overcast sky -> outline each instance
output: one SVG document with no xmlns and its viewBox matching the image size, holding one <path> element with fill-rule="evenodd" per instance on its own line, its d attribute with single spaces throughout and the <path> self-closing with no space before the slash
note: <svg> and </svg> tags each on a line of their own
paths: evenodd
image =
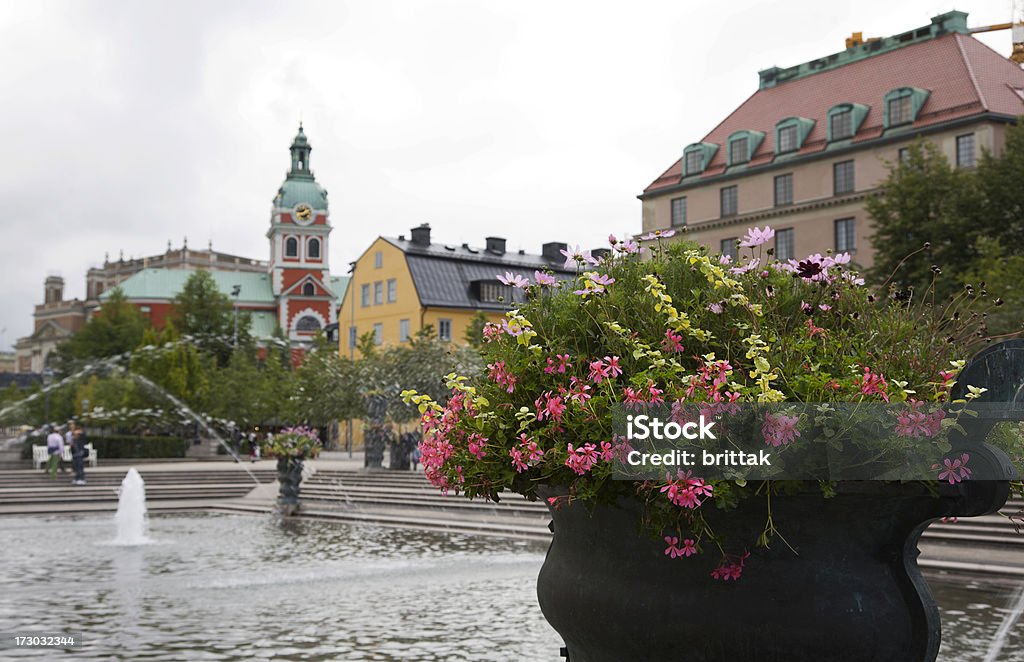
<svg viewBox="0 0 1024 662">
<path fill-rule="evenodd" d="M 66 297 L 84 297 L 85 270 L 122 251 L 126 257 L 157 254 L 188 237 L 189 244 L 266 260 L 270 203 L 289 166 L 288 147 L 301 118 L 313 148 L 311 163 L 319 182 L 329 190 L 333 231 L 329 256 L 334 274 L 341 274 L 375 236 L 401 234 L 420 222 L 431 222 L 435 241 L 481 244 L 486 235 L 506 236 L 510 248 L 538 252 L 541 242 L 557 240 L 597 247 L 611 231 L 622 235 L 640 230 L 640 204 L 635 195 L 757 88 L 758 70 L 774 65 L 789 66 L 841 50 L 852 30 L 883 37 L 930 23 L 930 17 L 955 7 L 947 1 L 764 2 L 504 2 L 429 0 L 338 2 L 151 2 L 0 0 L 0 263 L 5 277 L 0 302 L 0 349 L 32 331 L 32 306 L 42 300 L 44 276 L 57 272 L 67 280 Z M 973 26 L 1010 21 L 1011 0 L 959 2 Z M 981 36 L 991 46 L 1009 55 L 1009 31 Z"/>
</svg>

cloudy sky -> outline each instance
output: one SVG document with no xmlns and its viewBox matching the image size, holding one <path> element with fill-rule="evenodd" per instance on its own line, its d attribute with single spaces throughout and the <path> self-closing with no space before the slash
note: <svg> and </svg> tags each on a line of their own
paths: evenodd
<svg viewBox="0 0 1024 662">
<path fill-rule="evenodd" d="M 84 271 L 109 255 L 142 256 L 163 252 L 168 240 L 266 259 L 270 203 L 289 165 L 288 146 L 301 116 L 314 149 L 310 160 L 319 181 L 330 191 L 333 233 L 330 255 L 333 272 L 341 274 L 376 235 L 395 235 L 428 221 L 438 241 L 479 244 L 486 235 L 506 236 L 511 248 L 536 252 L 544 240 L 599 245 L 610 232 L 625 234 L 640 230 L 640 190 L 757 88 L 757 71 L 773 65 L 789 66 L 840 50 L 852 30 L 882 37 L 927 24 L 931 16 L 953 8 L 949 0 L 767 3 L 738 0 L 720 3 L 433 0 L 151 2 L 0 0 L 0 258 L 5 282 L 0 294 L 0 349 L 32 330 L 32 306 L 42 300 L 45 275 L 64 275 L 69 297 L 84 297 Z M 972 26 L 1009 21 L 1011 0 L 960 0 Z M 982 36 L 983 41 L 1008 55 L 1011 35 L 1006 31 Z"/>
</svg>

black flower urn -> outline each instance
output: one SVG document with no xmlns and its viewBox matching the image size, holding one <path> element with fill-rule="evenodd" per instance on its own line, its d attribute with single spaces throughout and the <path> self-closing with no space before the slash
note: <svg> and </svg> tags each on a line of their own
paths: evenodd
<svg viewBox="0 0 1024 662">
<path fill-rule="evenodd" d="M 299 493 L 304 463 L 303 459 L 294 457 L 279 457 L 277 463 L 277 470 L 279 485 L 279 491 L 277 501 L 277 508 L 279 513 L 286 516 L 296 515 L 300 507 Z"/>
<path fill-rule="evenodd" d="M 771 496 L 771 515 L 780 534 L 769 548 L 752 549 L 739 578 L 717 579 L 711 575 L 722 559 L 706 540 L 704 554 L 670 559 L 663 538 L 642 532 L 643 502 L 633 498 L 591 508 L 586 503 L 558 501 L 550 507 L 554 535 L 538 580 L 538 600 L 545 617 L 564 640 L 570 662 L 641 662 L 649 660 L 685 660 L 695 662 L 934 662 L 939 652 L 941 627 L 938 611 L 917 564 L 919 537 L 929 523 L 945 516 L 970 517 L 994 512 L 1005 504 L 1017 473 L 1005 453 L 982 442 L 996 420 L 1007 420 L 1007 412 L 1019 412 L 1024 392 L 1024 341 L 1015 340 L 993 346 L 973 359 L 959 376 L 952 398 L 962 398 L 968 384 L 990 388 L 977 406 L 984 414 L 964 425 L 965 433 L 953 447 L 971 455 L 974 479 L 952 484 L 942 483 L 871 481 L 837 483 L 835 496 L 826 498 L 812 481 L 796 494 Z M 735 510 L 721 511 L 709 504 L 700 511 L 714 531 L 726 541 L 751 541 L 764 526 L 770 503 L 757 495 L 741 502 Z M 986 404 L 994 414 L 986 419 Z"/>
</svg>

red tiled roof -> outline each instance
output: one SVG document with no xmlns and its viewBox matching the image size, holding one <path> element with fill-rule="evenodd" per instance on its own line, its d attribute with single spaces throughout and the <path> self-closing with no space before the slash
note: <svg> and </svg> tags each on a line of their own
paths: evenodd
<svg viewBox="0 0 1024 662">
<path fill-rule="evenodd" d="M 765 132 L 765 138 L 748 165 L 762 165 L 774 160 L 774 124 L 789 117 L 805 117 L 816 121 L 799 154 L 810 154 L 826 148 L 826 121 L 828 110 L 837 104 L 851 102 L 868 105 L 870 109 L 853 140 L 857 143 L 880 137 L 883 131 L 883 100 L 887 92 L 900 87 L 916 87 L 931 91 L 911 127 L 921 128 L 987 112 L 1014 116 L 1024 114 L 1024 98 L 1016 89 L 1024 88 L 1024 69 L 969 35 L 954 33 L 911 45 L 757 91 L 708 134 L 702 142 L 718 144 L 719 149 L 700 178 L 723 174 L 726 164 L 726 142 L 732 133 L 744 129 Z M 649 193 L 681 183 L 681 158 L 643 191 Z"/>
</svg>

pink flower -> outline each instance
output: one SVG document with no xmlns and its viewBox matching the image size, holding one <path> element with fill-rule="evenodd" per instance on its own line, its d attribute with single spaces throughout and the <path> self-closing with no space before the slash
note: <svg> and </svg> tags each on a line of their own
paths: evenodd
<svg viewBox="0 0 1024 662">
<path fill-rule="evenodd" d="M 535 271 L 534 278 L 537 284 L 544 286 L 553 286 L 557 284 L 557 279 L 553 275 L 543 272 L 539 271 Z"/>
<path fill-rule="evenodd" d="M 574 248 L 569 250 L 563 249 L 560 250 L 561 254 L 566 257 L 564 265 L 565 269 L 585 267 L 588 264 L 596 265 L 600 262 L 594 258 L 590 251 L 582 251 L 578 245 Z"/>
<path fill-rule="evenodd" d="M 807 322 L 809 329 L 809 337 L 813 339 L 815 335 L 820 334 L 824 336 L 826 331 L 823 327 L 818 327 L 813 323 L 813 318 L 808 317 Z"/>
<path fill-rule="evenodd" d="M 662 238 L 669 238 L 675 235 L 677 231 L 669 229 L 670 230 L 655 230 L 640 237 L 641 241 L 649 241 Z"/>
<path fill-rule="evenodd" d="M 643 250 L 635 240 L 627 240 L 622 242 L 620 246 L 616 248 L 620 253 L 627 254 L 638 254 Z"/>
<path fill-rule="evenodd" d="M 552 374 L 556 372 L 560 374 L 564 374 L 567 368 L 571 368 L 573 366 L 569 361 L 569 354 L 564 354 L 562 355 L 555 355 L 558 360 L 558 364 L 556 365 L 554 360 L 550 357 L 547 358 L 547 366 L 543 370 L 545 374 Z"/>
<path fill-rule="evenodd" d="M 569 399 L 578 402 L 582 404 L 593 397 L 590 394 L 591 387 L 581 380 L 574 376 L 573 376 L 570 381 Z"/>
<path fill-rule="evenodd" d="M 614 378 L 622 374 L 623 371 L 619 365 L 619 357 L 615 356 L 609 357 L 605 355 L 604 359 L 607 363 L 609 377 Z"/>
<path fill-rule="evenodd" d="M 883 375 L 872 373 L 869 367 L 864 367 L 864 374 L 855 380 L 854 385 L 859 387 L 861 395 L 872 395 L 876 394 L 881 395 L 885 402 L 889 402 L 887 391 L 887 384 Z"/>
<path fill-rule="evenodd" d="M 679 538 L 675 536 L 665 536 L 665 539 L 667 546 L 664 553 L 674 559 L 683 555 L 684 553 L 682 549 L 677 546 L 679 542 Z"/>
<path fill-rule="evenodd" d="M 517 378 L 506 369 L 506 365 L 504 361 L 498 361 L 487 366 L 489 370 L 488 377 L 498 384 L 506 387 L 507 393 L 513 393 Z"/>
<path fill-rule="evenodd" d="M 937 479 L 941 481 L 946 480 L 949 484 L 953 484 L 969 478 L 972 472 L 965 466 L 970 459 L 968 453 L 963 453 L 960 457 L 952 460 L 945 458 L 942 466 L 937 464 L 932 467 L 934 469 L 940 469 Z"/>
<path fill-rule="evenodd" d="M 801 311 L 806 314 L 811 314 L 813 311 L 813 306 L 805 301 L 801 301 Z"/>
<path fill-rule="evenodd" d="M 506 272 L 504 276 L 500 275 L 496 276 L 497 280 L 503 284 L 513 286 L 524 290 L 529 284 L 529 280 L 518 274 L 514 274 L 510 272 Z"/>
<path fill-rule="evenodd" d="M 734 560 L 728 557 L 724 558 L 720 566 L 711 572 L 711 576 L 715 579 L 725 581 L 734 580 L 738 580 L 742 573 L 745 564 L 745 560 L 749 557 L 749 551 L 742 556 Z"/>
<path fill-rule="evenodd" d="M 589 363 L 589 378 L 593 383 L 598 384 L 609 377 L 609 372 L 608 368 L 601 359 L 597 359 Z"/>
<path fill-rule="evenodd" d="M 723 254 L 719 256 L 719 265 L 726 266 L 732 263 L 732 256 L 727 254 Z"/>
<path fill-rule="evenodd" d="M 477 433 L 475 433 L 470 436 L 468 447 L 469 452 L 478 459 L 483 459 L 487 454 L 484 449 L 488 440 Z"/>
<path fill-rule="evenodd" d="M 512 448 L 509 452 L 510 457 L 512 458 L 512 464 L 518 473 L 522 473 L 528 469 L 528 465 L 524 461 L 523 455 L 521 450 L 517 448 Z"/>
<path fill-rule="evenodd" d="M 578 475 L 583 475 L 591 469 L 598 460 L 598 456 L 596 452 L 596 445 L 589 443 L 585 443 L 582 447 L 575 449 L 571 443 L 567 445 L 568 456 L 564 464 Z"/>
<path fill-rule="evenodd" d="M 723 306 L 721 302 L 715 302 L 708 305 L 708 310 L 715 314 L 722 314 L 724 310 Z"/>
<path fill-rule="evenodd" d="M 549 391 L 536 398 L 535 404 L 537 409 L 537 422 L 541 421 L 546 418 L 560 423 L 562 415 L 566 408 L 561 395 L 555 396 Z"/>
<path fill-rule="evenodd" d="M 762 427 L 762 433 L 766 444 L 775 447 L 788 444 L 794 441 L 796 437 L 801 437 L 800 432 L 795 428 L 800 418 L 797 416 L 787 416 L 783 414 L 776 414 L 766 413 L 765 417 L 765 421 Z"/>
<path fill-rule="evenodd" d="M 483 338 L 485 342 L 492 342 L 502 335 L 504 331 L 502 326 L 489 322 L 484 325 L 483 332 Z"/>
<path fill-rule="evenodd" d="M 681 344 L 682 336 L 676 333 L 671 329 L 667 329 L 665 335 L 661 342 L 662 350 L 666 352 L 677 353 L 684 351 L 683 345 Z"/>
<path fill-rule="evenodd" d="M 695 541 L 691 539 L 685 539 L 683 542 L 682 554 L 687 557 L 688 557 L 697 553 L 697 550 L 695 545 Z"/>
<path fill-rule="evenodd" d="M 760 259 L 756 258 L 743 265 L 730 268 L 729 272 L 734 275 L 742 275 L 757 268 L 760 263 Z"/>
<path fill-rule="evenodd" d="M 739 245 L 742 247 L 755 247 L 768 242 L 775 236 L 775 231 L 766 225 L 763 231 L 756 227 L 748 229 L 747 233 L 742 239 Z"/>
</svg>

